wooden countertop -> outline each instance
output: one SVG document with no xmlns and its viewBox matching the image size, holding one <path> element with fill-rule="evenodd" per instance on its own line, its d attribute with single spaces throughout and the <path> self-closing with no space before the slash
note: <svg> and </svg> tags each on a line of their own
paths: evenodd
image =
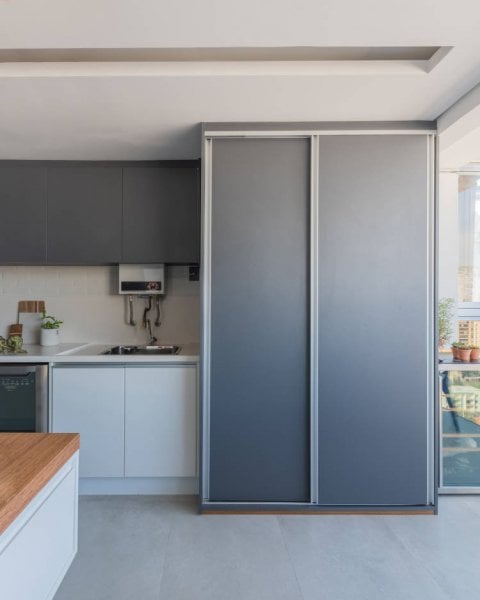
<svg viewBox="0 0 480 600">
<path fill-rule="evenodd" d="M 46 433 L 0 433 L 0 534 L 4 532 L 35 496 L 79 448 L 80 440 L 79 434 Z"/>
</svg>

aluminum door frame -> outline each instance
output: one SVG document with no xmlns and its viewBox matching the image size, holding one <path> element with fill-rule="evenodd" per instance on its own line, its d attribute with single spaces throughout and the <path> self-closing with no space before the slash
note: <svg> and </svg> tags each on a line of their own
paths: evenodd
<svg viewBox="0 0 480 600">
<path fill-rule="evenodd" d="M 432 507 L 437 506 L 439 476 L 438 407 L 438 387 L 436 383 L 438 375 L 437 325 L 438 239 L 438 146 L 436 129 L 419 127 L 407 124 L 399 128 L 376 129 L 373 123 L 371 129 L 356 128 L 351 124 L 345 124 L 345 129 L 307 129 L 277 130 L 258 125 L 258 129 L 249 127 L 244 130 L 215 129 L 209 130 L 206 123 L 202 136 L 201 250 L 200 278 L 201 282 L 201 331 L 199 376 L 200 382 L 200 479 L 199 492 L 201 505 L 263 506 L 300 508 L 318 505 L 319 476 L 318 457 L 318 431 L 317 422 L 319 417 L 318 376 L 316 366 L 318 361 L 319 321 L 320 308 L 318 302 L 320 283 L 318 279 L 319 250 L 318 227 L 320 192 L 319 169 L 319 148 L 321 137 L 327 135 L 427 135 L 427 229 L 426 234 L 427 278 L 427 378 L 427 421 L 430 425 L 427 431 L 427 497 Z M 310 139 L 310 355 L 310 503 L 244 502 L 211 502 L 209 494 L 210 450 L 210 370 L 211 348 L 211 287 L 212 233 L 212 152 L 213 140 L 223 138 L 295 138 Z"/>
</svg>

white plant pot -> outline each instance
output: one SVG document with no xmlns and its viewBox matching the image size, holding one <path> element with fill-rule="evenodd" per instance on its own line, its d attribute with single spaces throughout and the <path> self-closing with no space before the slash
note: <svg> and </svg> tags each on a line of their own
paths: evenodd
<svg viewBox="0 0 480 600">
<path fill-rule="evenodd" d="M 45 329 L 41 328 L 40 333 L 40 346 L 57 346 L 60 342 L 60 329 Z"/>
</svg>

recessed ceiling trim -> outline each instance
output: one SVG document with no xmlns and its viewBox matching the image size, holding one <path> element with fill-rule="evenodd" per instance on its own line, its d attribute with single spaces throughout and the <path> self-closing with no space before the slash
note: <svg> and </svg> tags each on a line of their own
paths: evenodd
<svg viewBox="0 0 480 600">
<path fill-rule="evenodd" d="M 427 61 L 432 59 L 441 48 L 437 46 L 408 46 L 404 47 L 246 47 L 176 48 L 94 48 L 38 49 L 0 49 L 0 63 L 87 62 L 266 62 L 278 62 L 293 61 L 297 62 L 340 61 Z"/>
<path fill-rule="evenodd" d="M 193 76 L 202 77 L 223 76 L 227 77 L 270 76 L 339 76 L 350 75 L 354 76 L 377 75 L 425 75 L 428 71 L 426 65 L 419 61 L 398 61 L 391 63 L 384 61 L 373 61 L 359 62 L 343 61 L 341 62 L 220 62 L 211 63 L 207 62 L 197 63 L 193 62 L 125 63 L 0 63 L 0 77 L 42 77 L 46 78 L 63 77 L 176 77 Z"/>
<path fill-rule="evenodd" d="M 132 76 L 285 76 L 354 75 L 406 75 L 427 73 L 442 60 L 451 49 L 446 47 L 417 46 L 413 47 L 385 47 L 381 48 L 347 47 L 231 48 L 177 48 L 43 49 L 0 49 L 0 77 Z"/>
</svg>

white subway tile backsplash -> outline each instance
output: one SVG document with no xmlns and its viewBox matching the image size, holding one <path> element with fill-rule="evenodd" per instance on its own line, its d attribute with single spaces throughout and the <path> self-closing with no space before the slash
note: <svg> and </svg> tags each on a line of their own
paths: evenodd
<svg viewBox="0 0 480 600">
<path fill-rule="evenodd" d="M 125 298 L 117 294 L 117 267 L 72 267 L 66 266 L 22 267 L 0 267 L 0 335 L 6 335 L 9 324 L 16 322 L 18 300 L 45 300 L 48 312 L 63 320 L 62 341 L 67 342 L 130 343 L 146 343 L 147 335 L 141 324 L 145 300 L 135 297 L 135 313 L 136 327 L 129 326 L 126 321 Z M 158 340 L 185 343 L 197 342 L 199 338 L 199 282 L 188 282 L 188 267 L 168 267 L 166 277 L 167 294 L 163 301 L 163 321 L 161 327 L 155 329 L 154 333 Z M 149 315 L 153 323 L 155 319 L 154 307 Z"/>
</svg>

